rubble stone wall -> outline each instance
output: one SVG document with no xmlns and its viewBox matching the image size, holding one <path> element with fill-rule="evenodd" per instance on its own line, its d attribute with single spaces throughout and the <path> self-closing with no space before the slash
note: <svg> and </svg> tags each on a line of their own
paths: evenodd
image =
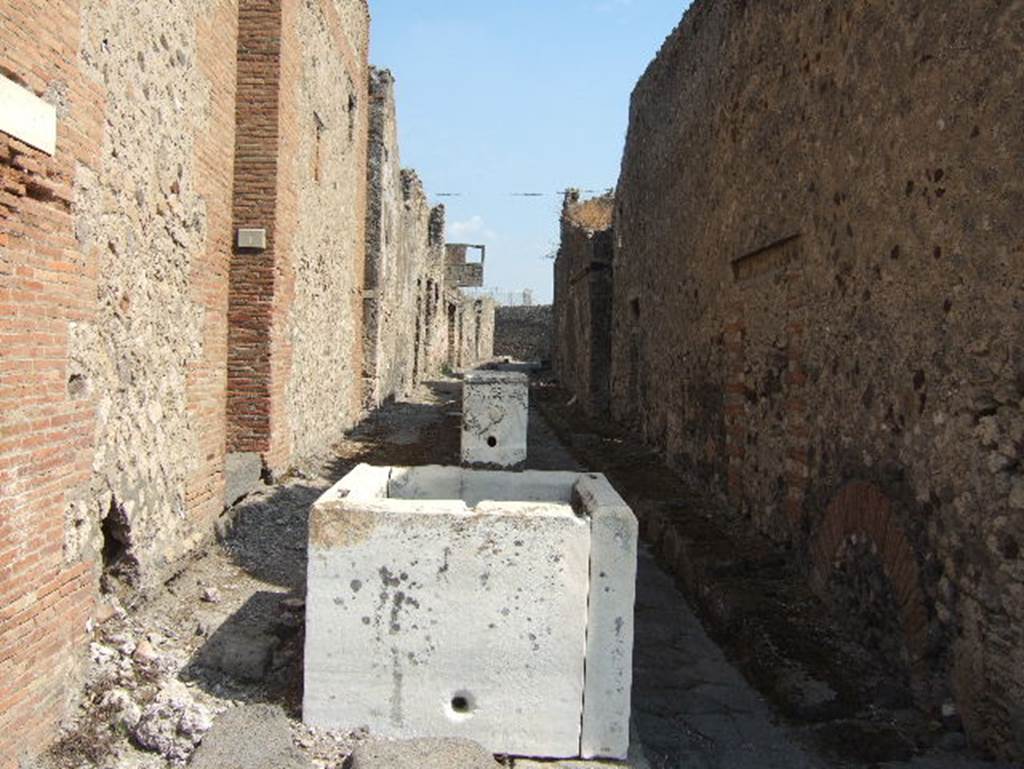
<svg viewBox="0 0 1024 769">
<path fill-rule="evenodd" d="M 200 540 L 221 508 L 224 457 L 225 345 L 233 151 L 237 5 L 231 0 L 195 0 L 170 6 L 123 1 L 33 2 L 15 3 L 0 20 L 0 70 L 58 108 L 58 151 L 53 158 L 0 134 L 0 312 L 3 444 L 0 448 L 0 551 L 5 568 L 0 581 L 0 766 L 6 767 L 45 744 L 68 703 L 102 571 L 144 585 L 165 574 L 168 564 Z"/>
<path fill-rule="evenodd" d="M 857 575 L 857 553 L 872 552 L 888 583 L 899 652 L 921 702 L 931 705 L 955 698 L 973 741 L 1005 756 L 1024 756 L 1024 474 L 1024 348 L 1020 315 L 1024 300 L 1024 180 L 1020 57 L 1024 51 L 1024 5 L 935 4 L 918 0 L 885 6 L 860 0 L 839 5 L 784 0 L 771 4 L 703 0 L 692 7 L 635 89 L 617 200 L 611 408 L 619 419 L 634 424 L 678 466 L 711 481 L 763 531 L 796 544 L 822 597 L 873 616 L 854 584 L 833 578 L 836 571 Z"/>
<path fill-rule="evenodd" d="M 362 302 L 366 216 L 367 140 L 369 107 L 366 32 L 369 22 L 365 0 L 307 0 L 299 5 L 294 46 L 301 53 L 299 69 L 293 82 L 296 93 L 295 125 L 281 132 L 284 143 L 293 129 L 297 147 L 293 154 L 282 144 L 281 158 L 292 157 L 298 166 L 292 171 L 297 207 L 291 258 L 295 284 L 285 325 L 292 356 L 285 401 L 293 447 L 293 464 L 321 454 L 362 415 Z M 363 42 L 362 49 L 351 48 L 350 39 Z M 347 18 L 354 27 L 349 35 L 342 20 Z"/>
<path fill-rule="evenodd" d="M 593 415 L 606 413 L 608 408 L 611 355 L 612 280 L 613 231 L 611 225 L 613 199 L 609 196 L 580 203 L 578 193 L 570 192 L 566 199 L 561 220 L 561 242 L 555 265 L 555 299 L 553 309 L 552 364 L 561 386 L 573 393 L 584 412 Z M 588 209 L 597 209 L 598 217 L 588 220 Z"/>
<path fill-rule="evenodd" d="M 495 313 L 494 352 L 495 356 L 508 356 L 518 360 L 543 362 L 552 360 L 553 307 L 549 305 L 497 307 Z"/>
<path fill-rule="evenodd" d="M 364 388 L 365 406 L 372 408 L 401 392 L 411 380 L 411 354 L 413 347 L 415 272 L 408 260 L 413 254 L 400 240 L 406 233 L 403 227 L 402 179 L 399 152 L 393 76 L 386 70 L 372 70 L 370 77 L 370 106 L 368 182 L 367 233 L 364 303 Z"/>
</svg>

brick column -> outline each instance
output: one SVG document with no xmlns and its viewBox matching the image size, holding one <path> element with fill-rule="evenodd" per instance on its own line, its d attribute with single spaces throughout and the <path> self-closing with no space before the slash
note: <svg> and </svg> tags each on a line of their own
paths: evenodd
<svg viewBox="0 0 1024 769">
<path fill-rule="evenodd" d="M 282 317 L 282 294 L 287 292 L 289 276 L 281 263 L 287 254 L 288 221 L 280 209 L 280 169 L 288 160 L 281 151 L 284 117 L 287 107 L 284 103 L 282 69 L 285 5 L 281 0 L 241 0 L 239 14 L 233 221 L 236 233 L 239 228 L 266 229 L 266 249 L 234 249 L 230 267 L 228 356 L 227 451 L 260 453 L 271 468 L 282 468 L 288 461 L 287 437 L 274 430 L 280 424 L 284 382 L 279 331 L 274 322 Z"/>
</svg>

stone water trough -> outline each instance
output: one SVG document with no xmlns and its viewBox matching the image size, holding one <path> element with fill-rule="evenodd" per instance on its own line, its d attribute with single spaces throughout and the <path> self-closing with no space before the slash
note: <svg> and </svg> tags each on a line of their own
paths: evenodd
<svg viewBox="0 0 1024 769">
<path fill-rule="evenodd" d="M 397 468 L 360 465 L 315 503 L 310 522 L 303 718 L 307 724 L 328 729 L 352 729 L 364 726 L 384 738 L 461 737 L 475 740 L 497 754 L 552 758 L 625 758 L 628 749 L 637 523 L 633 513 L 602 475 L 572 472 L 503 472 L 444 467 Z"/>
<path fill-rule="evenodd" d="M 527 458 L 527 436 L 529 379 L 526 374 L 517 372 L 481 370 L 469 373 L 464 377 L 461 443 L 462 463 L 468 466 L 499 468 L 513 468 L 521 466 Z"/>
</svg>

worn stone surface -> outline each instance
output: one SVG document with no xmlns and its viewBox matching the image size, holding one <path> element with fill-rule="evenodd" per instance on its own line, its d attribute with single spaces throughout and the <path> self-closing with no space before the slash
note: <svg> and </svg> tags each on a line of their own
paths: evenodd
<svg viewBox="0 0 1024 769">
<path fill-rule="evenodd" d="M 560 472 L 517 473 L 463 470 L 455 467 L 375 468 L 363 465 L 326 493 L 313 508 L 310 530 L 304 719 L 316 727 L 345 728 L 364 723 L 385 737 L 460 736 L 476 739 L 495 753 L 546 757 L 625 756 L 628 748 L 629 698 L 637 521 L 602 477 Z"/>
<path fill-rule="evenodd" d="M 470 466 L 490 466 L 498 468 L 513 468 L 525 462 L 527 455 L 529 381 L 525 373 L 482 371 L 469 373 L 464 377 L 462 411 L 461 454 L 463 463 Z"/>
<path fill-rule="evenodd" d="M 551 357 L 553 318 L 551 305 L 537 305 L 533 306 L 497 307 L 495 318 L 494 355 L 499 356 L 506 356 L 516 360 L 544 362 L 550 361 Z"/>
<path fill-rule="evenodd" d="M 499 765 L 493 756 L 479 744 L 470 740 L 425 738 L 399 741 L 374 740 L 356 747 L 350 758 L 349 769 L 498 769 Z"/>
<path fill-rule="evenodd" d="M 613 238 L 612 219 L 614 197 L 608 195 L 580 202 L 578 191 L 566 192 L 561 219 L 561 241 L 554 269 L 555 296 L 552 364 L 561 386 L 574 393 L 584 412 L 591 415 L 604 414 L 608 412 L 611 357 L 612 279 Z"/>
<path fill-rule="evenodd" d="M 215 719 L 212 727 L 204 736 L 189 765 L 197 769 L 309 769 L 313 764 L 293 745 L 289 721 L 280 707 L 272 705 L 247 705 L 228 710 Z"/>
<path fill-rule="evenodd" d="M 235 72 L 204 67 L 201 38 L 208 33 L 201 19 L 231 15 L 234 3 L 195 0 L 170 7 L 89 1 L 82 6 L 81 58 L 89 74 L 109 94 L 101 157 L 95 165 L 78 167 L 75 231 L 82 249 L 98 258 L 98 313 L 94 320 L 72 324 L 69 345 L 69 374 L 77 389 L 97 402 L 93 480 L 79 491 L 83 506 L 82 522 L 98 535 L 104 521 L 112 568 L 133 579 L 151 580 L 174 558 L 196 542 L 196 524 L 207 521 L 222 505 L 223 420 L 204 418 L 205 409 L 223 409 L 223 390 L 207 390 L 223 371 L 225 285 L 201 273 L 224 267 L 230 233 L 226 217 L 231 189 L 222 184 L 231 159 L 217 153 L 219 167 L 206 164 L 204 137 L 230 142 L 233 135 L 230 117 L 211 107 Z M 222 174 L 214 179 L 203 178 L 206 171 Z"/>
<path fill-rule="evenodd" d="M 917 1 L 886 9 L 864 1 L 835 6 L 791 2 L 763 5 L 732 1 L 695 3 L 636 87 L 617 198 L 612 383 L 613 413 L 637 427 L 677 465 L 709 483 L 749 515 L 754 526 L 800 548 L 817 588 L 866 634 L 892 627 L 881 649 L 912 683 L 920 703 L 935 707 L 955 697 L 972 739 L 1004 755 L 1024 755 L 1020 729 L 1024 696 L 1024 566 L 1019 554 L 1023 519 L 1014 513 L 1022 441 L 1021 275 L 1024 268 L 1020 206 L 1024 194 L 1016 160 L 1024 151 L 1020 131 L 1020 9 L 1017 4 L 943 6 Z M 858 554 L 873 553 L 877 564 L 858 577 Z M 848 576 L 832 579 L 837 564 Z"/>
<path fill-rule="evenodd" d="M 225 482 L 224 503 L 225 507 L 230 507 L 259 486 L 261 480 L 263 469 L 262 459 L 258 453 L 253 452 L 241 453 L 226 454 L 224 472 Z"/>
<path fill-rule="evenodd" d="M 303 719 L 313 726 L 348 729 L 363 724 L 384 737 L 453 736 L 479 740 L 494 752 L 568 757 L 579 753 L 590 539 L 589 528 L 567 505 L 480 502 L 471 516 L 462 501 L 379 500 L 334 501 L 314 507 L 311 529 Z"/>
</svg>

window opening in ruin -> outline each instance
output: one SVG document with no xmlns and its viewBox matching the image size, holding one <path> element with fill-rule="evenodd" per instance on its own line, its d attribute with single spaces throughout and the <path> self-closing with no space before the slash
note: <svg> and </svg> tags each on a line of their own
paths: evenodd
<svg viewBox="0 0 1024 769">
<path fill-rule="evenodd" d="M 639 321 L 641 313 L 640 300 L 639 298 L 635 298 L 630 301 L 630 307 L 633 321 Z"/>
<path fill-rule="evenodd" d="M 315 182 L 321 181 L 322 167 L 321 148 L 322 140 L 322 136 L 325 129 L 325 126 L 318 114 L 315 111 L 313 114 L 315 130 L 315 136 L 313 166 L 313 177 Z"/>
<path fill-rule="evenodd" d="M 467 713 L 469 710 L 469 704 L 467 699 L 462 696 L 457 696 L 452 698 L 451 704 L 452 710 L 458 713 Z"/>
<path fill-rule="evenodd" d="M 494 448 L 498 446 L 498 442 L 497 437 L 491 436 L 487 438 L 487 443 L 489 447 Z"/>
</svg>

